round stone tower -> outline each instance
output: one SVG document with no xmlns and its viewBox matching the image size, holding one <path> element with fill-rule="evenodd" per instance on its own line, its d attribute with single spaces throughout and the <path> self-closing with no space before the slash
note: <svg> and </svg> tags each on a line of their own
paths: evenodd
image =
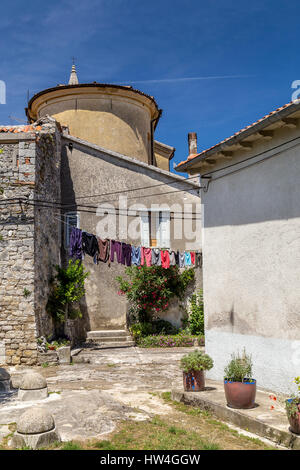
<svg viewBox="0 0 300 470">
<path fill-rule="evenodd" d="M 161 113 L 153 97 L 131 87 L 118 85 L 97 83 L 79 84 L 75 68 L 73 64 L 68 85 L 61 85 L 41 91 L 31 98 L 26 111 L 29 121 L 33 122 L 47 114 L 52 116 L 63 126 L 68 127 L 71 135 L 90 142 L 102 147 L 140 160 L 147 163 L 152 163 L 153 157 L 153 133 Z"/>
</svg>

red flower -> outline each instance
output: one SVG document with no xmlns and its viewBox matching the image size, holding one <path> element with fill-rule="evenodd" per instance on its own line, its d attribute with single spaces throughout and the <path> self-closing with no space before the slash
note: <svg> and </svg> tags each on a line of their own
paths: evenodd
<svg viewBox="0 0 300 470">
<path fill-rule="evenodd" d="M 274 406 L 272 404 L 270 408 L 272 411 L 274 408 Z"/>
</svg>

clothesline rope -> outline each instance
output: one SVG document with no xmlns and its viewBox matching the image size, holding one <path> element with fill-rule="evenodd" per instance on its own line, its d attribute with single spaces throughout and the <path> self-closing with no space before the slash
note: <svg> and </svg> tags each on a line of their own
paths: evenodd
<svg viewBox="0 0 300 470">
<path fill-rule="evenodd" d="M 117 240 L 106 238 L 104 240 L 92 234 L 73 226 L 71 230 L 69 255 L 73 258 L 82 259 L 86 253 L 93 258 L 96 265 L 99 261 L 106 262 L 109 260 L 113 263 L 116 259 L 118 263 L 128 266 L 134 265 L 141 266 L 145 265 L 149 266 L 156 265 L 165 268 L 177 265 L 180 267 L 193 266 L 202 266 L 202 255 L 200 251 L 185 250 L 181 252 L 170 249 L 163 249 L 156 247 L 151 248 L 142 246 L 135 246 L 128 243 Z"/>
</svg>

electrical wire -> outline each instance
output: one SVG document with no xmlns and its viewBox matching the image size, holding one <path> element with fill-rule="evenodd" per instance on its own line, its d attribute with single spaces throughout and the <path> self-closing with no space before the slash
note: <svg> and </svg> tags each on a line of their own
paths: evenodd
<svg viewBox="0 0 300 470">
<path fill-rule="evenodd" d="M 44 208 L 56 210 L 58 213 L 61 208 L 50 204 L 41 203 L 26 201 L 26 202 L 19 200 L 18 201 L 12 202 L 12 201 L 6 204 L 7 205 L 12 206 L 10 205 L 22 204 L 31 206 L 39 208 Z M 132 217 L 140 217 L 140 215 L 138 214 L 127 214 L 129 213 L 123 214 L 119 214 L 114 211 L 110 212 L 107 211 L 112 209 L 113 208 L 109 208 L 109 209 L 105 211 L 108 215 L 120 215 Z M 198 213 L 188 213 L 182 212 L 184 213 L 180 213 L 182 217 L 175 217 L 170 215 L 170 219 L 175 220 L 175 219 L 180 220 L 181 220 L 187 216 L 185 215 L 194 215 Z M 95 211 L 84 209 L 79 209 L 77 208 L 76 212 L 89 213 L 95 214 Z M 187 217 L 186 220 L 201 220 L 201 217 Z M 4 203 L 0 203 L 0 207 L 2 205 L 3 207 Z M 102 214 L 104 215 L 99 215 L 99 217 L 106 215 L 107 214 Z M 132 211 L 134 210 L 127 209 L 127 211 Z M 175 212 L 171 212 L 169 212 L 173 214 L 174 213 L 175 215 Z M 142 212 L 140 209 L 138 212 Z M 179 212 L 176 212 L 177 213 L 179 214 Z"/>
<path fill-rule="evenodd" d="M 78 204 L 75 202 L 72 204 L 68 204 L 61 202 L 51 201 L 43 199 L 33 199 L 35 200 L 30 200 L 32 201 L 42 203 L 53 204 L 59 206 L 63 209 L 70 209 L 70 207 L 74 207 L 79 208 L 77 207 L 90 208 L 97 209 L 98 207 L 99 206 L 94 206 L 88 205 Z M 151 195 L 139 196 L 134 196 L 126 199 L 132 200 L 130 199 L 138 199 L 146 197 L 154 196 L 159 195 L 171 194 L 179 192 L 190 191 L 194 191 L 194 189 L 189 189 L 191 190 L 182 189 L 184 190 L 177 190 L 160 193 L 156 193 Z M 23 202 L 28 202 L 21 198 L 15 197 L 17 198 L 10 198 L 5 200 L 8 201 L 14 200 L 18 201 L 22 199 Z M 101 209 L 113 209 L 110 207 L 101 207 Z M 99 204 L 104 203 L 110 201 L 100 201 Z M 123 209 L 115 208 L 115 210 L 125 210 L 125 209 Z M 1 199 L 0 205 L 3 205 Z M 114 199 L 109 200 L 114 202 Z M 127 209 L 126 210 L 130 210 L 131 209 Z"/>
</svg>

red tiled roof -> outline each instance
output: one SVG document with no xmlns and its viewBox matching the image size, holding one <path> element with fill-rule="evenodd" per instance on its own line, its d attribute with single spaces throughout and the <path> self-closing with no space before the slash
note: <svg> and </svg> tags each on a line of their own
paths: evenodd
<svg viewBox="0 0 300 470">
<path fill-rule="evenodd" d="M 253 123 L 247 126 L 235 133 L 229 137 L 223 140 L 211 147 L 197 154 L 193 154 L 189 155 L 185 161 L 180 162 L 177 166 L 178 167 L 186 163 L 187 163 L 195 158 L 200 156 L 204 156 L 207 152 L 212 150 L 221 145 L 225 143 L 231 139 L 238 136 L 242 134 L 247 130 L 253 127 L 272 116 L 278 113 L 284 109 L 296 104 L 292 101 L 280 107 L 261 118 Z M 255 130 L 252 131 L 255 132 Z"/>
<path fill-rule="evenodd" d="M 42 128 L 41 126 L 27 125 L 19 125 L 17 126 L 0 126 L 0 132 L 13 133 L 19 133 L 23 132 L 25 133 L 29 132 L 33 132 L 41 130 Z"/>
</svg>

